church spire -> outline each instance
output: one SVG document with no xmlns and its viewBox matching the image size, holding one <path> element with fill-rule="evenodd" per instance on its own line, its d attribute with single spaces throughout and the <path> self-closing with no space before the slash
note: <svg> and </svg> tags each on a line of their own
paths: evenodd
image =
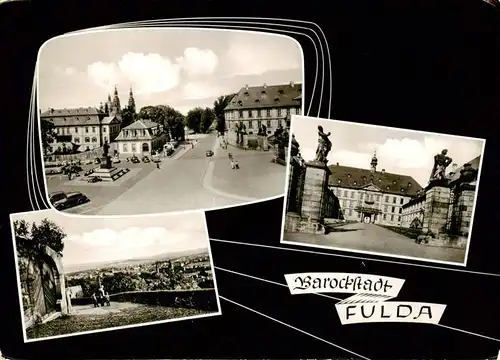
<svg viewBox="0 0 500 360">
<path fill-rule="evenodd" d="M 132 87 L 130 87 L 128 103 L 128 108 L 134 113 L 136 112 L 136 108 L 135 101 L 132 89 Z"/>
<path fill-rule="evenodd" d="M 374 154 L 371 161 L 371 172 L 376 172 L 376 168 L 378 163 L 378 160 L 376 156 L 376 151 L 374 151 Z"/>
<path fill-rule="evenodd" d="M 111 106 L 111 110 L 116 116 L 116 114 L 120 114 L 121 110 L 121 106 L 118 94 L 117 86 L 115 84 L 114 90 L 114 94 Z"/>
</svg>

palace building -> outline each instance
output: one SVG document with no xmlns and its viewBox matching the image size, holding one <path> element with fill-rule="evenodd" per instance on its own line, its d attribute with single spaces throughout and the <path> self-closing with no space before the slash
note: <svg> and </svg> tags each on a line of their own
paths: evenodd
<svg viewBox="0 0 500 360">
<path fill-rule="evenodd" d="M 51 108 L 44 112 L 40 113 L 40 119 L 47 120 L 53 124 L 56 135 L 56 139 L 52 145 L 52 152 L 56 151 L 60 151 L 64 148 L 71 148 L 81 152 L 87 151 L 101 147 L 105 142 L 112 143 L 120 132 L 121 122 L 121 107 L 117 89 L 115 85 L 113 98 L 108 94 L 108 100 L 105 104 L 101 103 L 99 108 L 95 107 L 86 107 L 67 109 L 55 109 Z M 130 94 L 133 100 L 133 94 L 131 89 Z"/>
<path fill-rule="evenodd" d="M 245 126 L 249 141 L 255 140 L 260 127 L 264 125 L 266 129 L 267 136 L 272 136 L 280 124 L 285 129 L 290 129 L 290 116 L 296 114 L 301 115 L 302 97 L 302 84 L 291 82 L 289 84 L 252 86 L 247 85 L 241 88 L 224 110 L 226 125 L 228 132 L 228 141 L 231 145 L 236 143 L 237 136 L 236 132 L 237 124 L 241 121 Z"/>
<path fill-rule="evenodd" d="M 140 156 L 152 155 L 152 152 L 156 150 L 162 150 L 167 138 L 162 125 L 146 119 L 141 119 L 122 129 L 115 140 L 118 145 L 118 152 L 122 155 L 129 156 L 133 155 Z"/>
<path fill-rule="evenodd" d="M 369 169 L 342 166 L 338 164 L 329 166 L 331 173 L 329 177 L 328 187 L 339 200 L 343 218 L 349 220 L 393 226 L 401 226 L 403 219 L 403 206 L 408 203 L 419 194 L 422 188 L 411 176 L 389 173 L 384 170 L 377 170 L 378 160 L 374 153 Z"/>
</svg>

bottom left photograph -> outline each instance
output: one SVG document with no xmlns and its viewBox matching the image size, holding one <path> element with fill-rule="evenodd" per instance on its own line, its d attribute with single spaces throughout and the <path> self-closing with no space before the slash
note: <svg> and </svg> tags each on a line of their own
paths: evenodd
<svg viewBox="0 0 500 360">
<path fill-rule="evenodd" d="M 16 261 L 21 315 L 23 319 L 24 342 L 29 342 L 176 321 L 189 320 L 221 314 L 204 211 L 130 217 L 92 217 L 84 218 L 65 215 L 54 210 L 10 214 Z"/>
</svg>

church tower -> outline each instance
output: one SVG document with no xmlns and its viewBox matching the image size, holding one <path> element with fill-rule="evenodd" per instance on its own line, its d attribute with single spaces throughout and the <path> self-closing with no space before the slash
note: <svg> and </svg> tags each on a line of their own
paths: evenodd
<svg viewBox="0 0 500 360">
<path fill-rule="evenodd" d="M 110 94 L 108 94 L 108 96 L 107 100 L 105 104 L 105 111 L 108 115 L 111 112 L 112 108 L 112 103 Z"/>
<path fill-rule="evenodd" d="M 376 172 L 376 168 L 378 163 L 378 160 L 376 156 L 376 151 L 375 151 L 371 161 L 371 172 L 374 173 Z"/>
<path fill-rule="evenodd" d="M 133 94 L 132 87 L 130 87 L 128 103 L 128 107 L 134 114 L 136 111 L 136 107 L 135 100 Z"/>
<path fill-rule="evenodd" d="M 119 115 L 121 112 L 121 107 L 117 89 L 116 85 L 115 84 L 113 100 L 112 101 L 111 112 L 116 115 Z"/>
</svg>

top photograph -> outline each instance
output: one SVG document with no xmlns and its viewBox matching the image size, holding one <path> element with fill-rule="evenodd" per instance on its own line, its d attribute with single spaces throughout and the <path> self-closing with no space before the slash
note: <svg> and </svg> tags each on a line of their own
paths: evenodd
<svg viewBox="0 0 500 360">
<path fill-rule="evenodd" d="M 37 99 L 39 135 L 47 196 L 52 208 L 70 214 L 89 216 L 133 215 L 200 210 L 212 210 L 257 202 L 284 196 L 291 116 L 303 114 L 303 53 L 300 44 L 291 37 L 257 32 L 204 29 L 151 28 L 89 31 L 49 39 L 39 50 L 37 65 Z"/>
</svg>

